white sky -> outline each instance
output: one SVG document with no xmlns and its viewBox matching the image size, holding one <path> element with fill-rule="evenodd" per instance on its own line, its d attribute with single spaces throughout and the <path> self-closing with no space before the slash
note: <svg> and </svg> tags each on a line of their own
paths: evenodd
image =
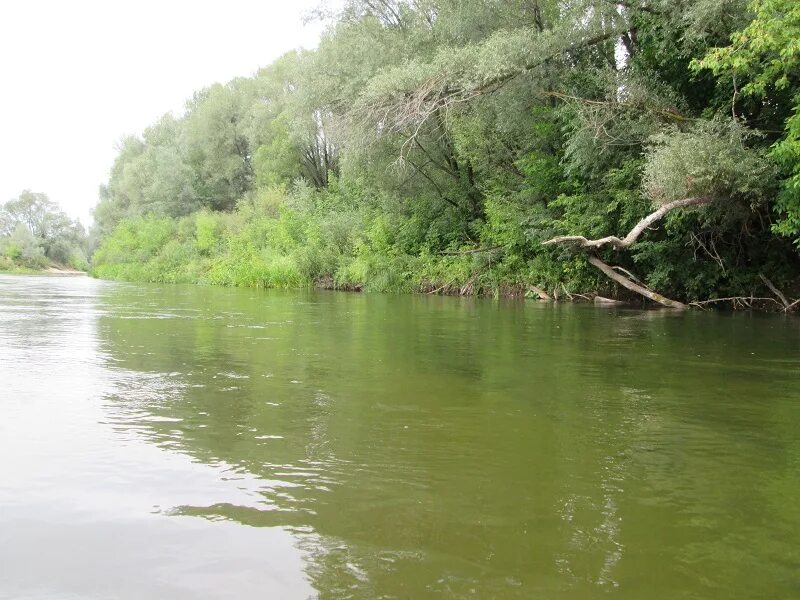
<svg viewBox="0 0 800 600">
<path fill-rule="evenodd" d="M 247 76 L 294 47 L 315 47 L 323 26 L 318 21 L 304 26 L 302 18 L 319 5 L 319 0 L 217 0 L 0 0 L 0 204 L 18 195 L 24 188 L 46 193 L 70 215 L 89 225 L 91 208 L 96 204 L 98 186 L 106 181 L 120 140 L 125 134 L 138 133 L 167 111 L 181 113 L 184 102 L 194 91 L 215 82 L 225 82 L 237 76 Z"/>
</svg>

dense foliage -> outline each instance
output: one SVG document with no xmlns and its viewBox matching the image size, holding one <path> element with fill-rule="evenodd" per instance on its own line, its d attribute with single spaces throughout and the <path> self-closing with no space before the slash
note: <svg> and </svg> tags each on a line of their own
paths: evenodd
<svg viewBox="0 0 800 600">
<path fill-rule="evenodd" d="M 35 193 L 26 189 L 18 197 L 0 205 L 0 271 L 38 270 L 51 265 L 83 270 L 87 268 L 87 240 L 83 227 L 78 223 L 73 221 L 52 201 L 44 193 Z"/>
<path fill-rule="evenodd" d="M 800 12 L 792 0 L 659 0 L 624 2 L 593 0 L 348 0 L 314 52 L 291 52 L 252 77 L 216 85 L 195 94 L 181 117 L 165 116 L 139 136 L 125 139 L 94 216 L 103 241 L 93 260 L 97 276 L 150 281 L 179 281 L 252 286 L 300 286 L 317 284 L 350 289 L 439 291 L 445 293 L 526 293 L 535 288 L 557 295 L 580 293 L 620 294 L 615 283 L 586 262 L 595 255 L 651 288 L 681 301 L 741 295 L 769 295 L 762 275 L 793 293 L 800 273 Z M 704 204 L 669 212 L 629 247 L 588 250 L 568 244 L 541 245 L 552 236 L 623 236 L 651 211 L 688 196 L 701 198 Z"/>
</svg>

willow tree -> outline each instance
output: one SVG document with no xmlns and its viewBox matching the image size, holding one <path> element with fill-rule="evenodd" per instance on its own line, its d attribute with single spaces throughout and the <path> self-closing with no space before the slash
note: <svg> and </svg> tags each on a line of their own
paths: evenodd
<svg viewBox="0 0 800 600">
<path fill-rule="evenodd" d="M 697 0 L 345 0 L 315 50 L 289 53 L 254 76 L 200 91 L 181 116 L 166 118 L 140 136 L 125 141 L 96 215 L 105 228 L 123 218 L 154 213 L 176 218 L 199 208 L 224 211 L 267 206 L 272 217 L 304 206 L 302 219 L 340 223 L 341 274 L 360 285 L 379 271 L 402 281 L 402 287 L 480 293 L 537 288 L 551 292 L 614 294 L 619 286 L 676 306 L 695 301 L 786 290 L 792 296 L 800 263 L 796 248 L 796 161 L 797 9 L 784 0 Z M 245 222 L 259 212 L 247 210 L 227 224 Z"/>
<path fill-rule="evenodd" d="M 586 255 L 587 262 L 630 290 L 667 305 L 683 306 L 623 274 L 629 269 L 613 269 L 600 258 L 604 248 L 634 249 L 645 231 L 666 218 L 668 224 L 682 221 L 670 216 L 674 211 L 694 209 L 699 214 L 691 227 L 685 218 L 680 237 L 688 237 L 695 259 L 699 252 L 725 275 L 730 267 L 758 268 L 758 249 L 725 262 L 713 242 L 723 238 L 728 244 L 739 229 L 746 230 L 769 214 L 768 200 L 775 187 L 774 171 L 760 149 L 764 145 L 733 117 L 708 119 L 709 113 L 723 113 L 724 104 L 717 95 L 718 81 L 705 81 L 712 102 L 691 95 L 689 63 L 713 44 L 727 39 L 733 28 L 747 21 L 744 3 L 736 0 L 720 4 L 697 0 L 680 3 L 579 1 L 561 3 L 535 2 L 536 20 L 489 34 L 481 41 L 439 48 L 432 54 L 382 71 L 369 81 L 352 111 L 372 125 L 379 136 L 392 134 L 404 137 L 401 152 L 411 153 L 421 135 L 462 122 L 472 122 L 490 106 L 495 108 L 516 89 L 533 99 L 523 110 L 532 111 L 536 104 L 554 109 L 566 134 L 561 140 L 560 161 L 567 177 L 606 204 L 606 211 L 618 211 L 619 201 L 610 196 L 606 180 L 611 172 L 627 169 L 640 181 L 640 193 L 625 201 L 635 210 L 645 210 L 622 238 L 612 231 L 591 240 L 585 231 L 565 231 L 562 235 L 538 240 L 546 246 L 568 245 Z M 664 70 L 656 51 L 659 43 L 675 45 L 670 57 L 684 70 L 666 81 L 653 67 Z M 557 203 L 544 200 L 542 204 L 554 208 L 570 203 L 567 197 Z M 633 211 L 627 207 L 619 216 L 629 218 Z"/>
<path fill-rule="evenodd" d="M 734 123 L 694 122 L 690 131 L 677 130 L 652 137 L 647 156 L 643 186 L 643 194 L 650 202 L 654 210 L 643 218 L 622 238 L 612 235 L 596 239 L 588 239 L 581 235 L 562 235 L 543 242 L 545 246 L 567 244 L 586 252 L 588 262 L 613 280 L 630 290 L 661 304 L 676 308 L 686 308 L 683 303 L 668 298 L 648 288 L 623 269 L 615 269 L 600 258 L 599 251 L 608 248 L 615 250 L 627 250 L 634 246 L 641 236 L 676 210 L 702 209 L 706 227 L 719 227 L 719 222 L 746 220 L 748 213 L 755 208 L 766 203 L 774 189 L 775 177 L 774 168 L 759 152 L 747 147 L 741 127 Z"/>
</svg>

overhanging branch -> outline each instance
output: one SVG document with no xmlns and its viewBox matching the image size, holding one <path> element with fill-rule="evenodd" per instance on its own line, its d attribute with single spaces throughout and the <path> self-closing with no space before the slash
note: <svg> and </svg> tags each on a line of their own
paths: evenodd
<svg viewBox="0 0 800 600">
<path fill-rule="evenodd" d="M 567 236 L 561 236 L 545 241 L 542 245 L 571 244 L 593 251 L 607 245 L 617 248 L 628 248 L 634 244 L 647 228 L 662 218 L 671 211 L 676 209 L 709 204 L 712 198 L 704 197 L 693 197 L 669 202 L 640 220 L 623 239 L 613 236 L 592 240 L 582 236 L 575 235 Z M 670 299 L 653 291 L 623 275 L 592 253 L 587 256 L 588 262 L 614 281 L 626 288 L 664 306 L 681 309 L 687 309 L 686 305 L 678 301 Z"/>
<path fill-rule="evenodd" d="M 412 131 L 411 138 L 416 137 L 424 123 L 440 111 L 447 112 L 452 106 L 463 103 L 498 90 L 519 76 L 532 72 L 559 56 L 565 56 L 581 49 L 592 47 L 621 35 L 626 29 L 627 25 L 607 29 L 568 43 L 564 43 L 571 33 L 564 30 L 554 30 L 530 36 L 541 44 L 541 51 L 533 59 L 500 69 L 497 73 L 481 79 L 470 70 L 449 74 L 443 66 L 439 71 L 417 84 L 414 88 L 385 93 L 371 99 L 364 99 L 350 114 L 363 114 L 370 122 L 382 124 L 384 131 L 398 133 L 410 127 Z M 497 44 L 491 38 L 485 46 L 494 48 Z"/>
<path fill-rule="evenodd" d="M 695 197 L 675 201 L 668 203 L 639 221 L 629 233 L 623 238 L 612 236 L 591 240 L 583 236 L 574 235 L 566 236 L 559 236 L 543 242 L 543 245 L 552 245 L 566 243 L 573 243 L 582 248 L 600 248 L 606 245 L 611 245 L 617 248 L 628 248 L 633 245 L 646 229 L 674 209 L 707 204 L 711 202 L 711 198 L 703 197 Z"/>
</svg>

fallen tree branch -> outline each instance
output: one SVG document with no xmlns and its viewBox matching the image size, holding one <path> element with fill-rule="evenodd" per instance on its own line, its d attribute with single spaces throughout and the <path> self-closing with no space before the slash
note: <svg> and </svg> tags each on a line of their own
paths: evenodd
<svg viewBox="0 0 800 600">
<path fill-rule="evenodd" d="M 670 202 L 662 206 L 639 221 L 624 238 L 609 236 L 594 240 L 590 240 L 583 236 L 561 236 L 545 241 L 542 245 L 552 245 L 564 243 L 575 243 L 579 248 L 597 249 L 609 244 L 617 248 L 627 248 L 634 244 L 647 228 L 673 210 L 680 208 L 703 205 L 710 203 L 712 198 L 704 197 L 693 197 Z M 591 252 L 587 257 L 588 262 L 603 272 L 606 276 L 628 289 L 664 306 L 681 309 L 686 309 L 687 305 L 659 294 L 636 282 L 630 273 L 620 267 L 611 267 Z M 630 277 L 623 276 L 618 270 L 627 273 Z"/>
<path fill-rule="evenodd" d="M 547 301 L 551 301 L 551 296 L 543 289 L 536 286 L 531 285 L 529 289 L 538 295 L 539 299 Z"/>
<path fill-rule="evenodd" d="M 552 245 L 564 243 L 575 243 L 582 248 L 600 248 L 609 244 L 617 248 L 628 248 L 633 245 L 645 230 L 651 225 L 662 218 L 673 209 L 709 204 L 712 198 L 702 197 L 693 197 L 670 202 L 640 220 L 628 234 L 622 239 L 616 236 L 609 236 L 594 240 L 590 240 L 583 236 L 572 235 L 568 236 L 559 236 L 543 242 L 543 245 Z"/>
<path fill-rule="evenodd" d="M 623 302 L 618 300 L 607 298 L 597 295 L 596 294 L 593 300 L 594 304 L 609 305 L 617 305 L 626 304 Z"/>
<path fill-rule="evenodd" d="M 754 301 L 764 301 L 778 303 L 778 301 L 771 297 L 736 296 L 734 297 L 729 297 L 719 298 L 702 301 L 696 301 L 690 302 L 690 305 L 701 307 L 707 304 L 729 301 L 751 303 Z"/>
<path fill-rule="evenodd" d="M 612 268 L 622 273 L 635 282 L 641 284 L 641 280 L 628 270 L 620 266 L 613 266 Z"/>
<path fill-rule="evenodd" d="M 469 292 L 474 291 L 474 282 L 482 272 L 485 269 L 482 269 L 475 272 L 459 291 L 459 296 L 465 296 L 469 290 Z"/>
<path fill-rule="evenodd" d="M 686 305 L 678 301 L 670 299 L 638 284 L 620 274 L 607 264 L 594 255 L 589 255 L 587 258 L 588 262 L 600 270 L 608 277 L 626 288 L 662 305 L 679 309 L 687 309 Z"/>
<path fill-rule="evenodd" d="M 791 304 L 783 293 L 763 274 L 759 273 L 759 277 L 774 295 L 779 298 L 784 307 L 785 310 L 787 310 Z"/>
<path fill-rule="evenodd" d="M 592 298 L 589 296 L 584 294 L 576 293 L 569 292 L 564 283 L 561 283 L 561 287 L 565 294 L 566 294 L 570 301 L 574 301 L 575 298 L 580 298 L 588 302 L 592 302 Z"/>
<path fill-rule="evenodd" d="M 427 293 L 427 294 L 432 295 L 436 294 L 445 288 L 451 285 L 452 283 L 453 282 L 448 282 L 437 288 L 428 292 Z"/>
<path fill-rule="evenodd" d="M 787 306 L 784 310 L 784 312 L 788 312 L 794 309 L 795 307 L 800 306 L 800 299 L 798 299 L 793 302 Z"/>
</svg>

